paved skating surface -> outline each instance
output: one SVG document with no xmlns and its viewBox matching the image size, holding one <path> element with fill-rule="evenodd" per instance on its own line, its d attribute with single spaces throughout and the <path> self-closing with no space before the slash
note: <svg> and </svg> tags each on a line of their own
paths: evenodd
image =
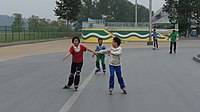
<svg viewBox="0 0 200 112">
<path fill-rule="evenodd" d="M 162 48 L 154 51 L 149 48 L 127 49 L 123 49 L 122 62 L 122 70 L 126 85 L 128 94 L 126 95 L 122 94 L 117 82 L 115 79 L 115 89 L 112 97 L 108 93 L 108 80 L 109 72 L 105 76 L 101 74 L 94 75 L 68 111 L 69 112 L 199 112 L 200 108 L 200 70 L 199 63 L 193 61 L 192 57 L 200 51 L 199 47 L 192 47 L 188 48 L 178 48 L 177 54 L 168 54 L 168 48 Z M 73 89 L 66 90 L 62 90 L 62 86 L 67 80 L 69 72 L 70 62 L 70 57 L 66 62 L 62 62 L 62 58 L 65 53 L 50 53 L 52 54 L 41 55 L 37 55 L 0 62 L 0 112 L 58 112 L 74 93 Z M 88 52 L 85 56 L 85 60 L 81 75 L 82 82 L 87 78 L 94 69 L 95 61 Z"/>
</svg>

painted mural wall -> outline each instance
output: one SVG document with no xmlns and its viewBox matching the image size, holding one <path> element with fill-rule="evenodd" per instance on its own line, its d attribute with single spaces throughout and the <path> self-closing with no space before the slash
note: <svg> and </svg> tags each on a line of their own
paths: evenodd
<svg viewBox="0 0 200 112">
<path fill-rule="evenodd" d="M 103 28 L 85 28 L 87 29 L 82 29 L 82 34 L 83 42 L 97 42 L 98 38 L 103 38 L 104 40 L 104 42 L 112 42 L 112 38 L 116 36 L 120 38 L 124 41 L 148 41 L 149 39 L 149 30 L 147 29 L 117 29 L 119 28 L 113 29 L 107 29 L 107 30 Z M 165 35 L 158 32 L 159 41 L 169 41 L 167 40 L 168 36 L 165 33 Z M 168 33 L 172 32 L 170 31 L 172 30 L 168 31 Z"/>
</svg>

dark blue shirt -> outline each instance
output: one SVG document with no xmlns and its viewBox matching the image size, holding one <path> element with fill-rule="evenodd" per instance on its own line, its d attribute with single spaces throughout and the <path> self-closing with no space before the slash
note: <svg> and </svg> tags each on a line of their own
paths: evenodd
<svg viewBox="0 0 200 112">
<path fill-rule="evenodd" d="M 94 51 L 106 50 L 107 49 L 106 46 L 103 45 L 99 46 L 100 45 L 96 46 L 96 50 Z"/>
</svg>

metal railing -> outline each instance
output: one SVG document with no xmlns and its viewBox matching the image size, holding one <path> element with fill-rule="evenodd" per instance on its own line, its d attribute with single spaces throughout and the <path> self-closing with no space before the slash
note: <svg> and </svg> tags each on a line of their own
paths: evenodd
<svg viewBox="0 0 200 112">
<path fill-rule="evenodd" d="M 141 28 L 145 28 L 149 27 L 149 23 L 147 22 L 138 22 L 137 24 L 134 22 L 105 22 L 105 26 L 109 28 L 135 28 L 135 27 L 139 28 L 137 27 Z"/>
<path fill-rule="evenodd" d="M 184 38 L 200 38 L 200 29 L 198 28 L 192 28 L 194 29 L 190 28 L 192 29 L 182 29 L 178 32 L 180 32 L 180 36 Z"/>
<path fill-rule="evenodd" d="M 94 23 L 83 22 L 82 25 L 83 28 L 104 28 L 102 27 L 111 28 L 148 28 L 149 27 L 149 23 L 147 22 L 137 22 L 139 23 L 131 22 L 105 22 L 104 24 L 100 24 Z"/>
</svg>

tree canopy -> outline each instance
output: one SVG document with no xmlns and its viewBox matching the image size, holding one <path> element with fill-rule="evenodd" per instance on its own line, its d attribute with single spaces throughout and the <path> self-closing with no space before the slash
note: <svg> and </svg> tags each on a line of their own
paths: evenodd
<svg viewBox="0 0 200 112">
<path fill-rule="evenodd" d="M 66 22 L 64 20 L 60 20 L 58 19 L 57 21 L 53 20 L 52 22 L 51 20 L 44 18 L 39 18 L 39 16 L 32 15 L 28 20 L 28 25 L 30 29 L 44 29 L 42 30 L 49 29 L 64 29 L 68 28 L 66 26 Z"/>
<path fill-rule="evenodd" d="M 63 19 L 67 21 L 67 31 L 68 29 L 68 25 L 70 21 L 77 20 L 77 17 L 80 11 L 81 4 L 81 0 L 60 0 L 56 1 L 56 7 L 54 11 L 56 16 L 58 16 L 58 19 Z"/>
<path fill-rule="evenodd" d="M 24 24 L 25 24 L 23 19 L 22 18 L 22 14 L 16 13 L 14 13 L 13 16 L 14 16 L 14 20 L 12 24 L 13 30 L 16 31 L 21 31 Z"/>
<path fill-rule="evenodd" d="M 200 22 L 200 1 L 198 0 L 189 0 L 191 1 L 185 0 L 165 0 L 165 4 L 164 5 L 163 10 L 169 14 L 169 18 L 170 22 L 172 22 L 173 23 L 174 21 L 178 23 L 179 25 L 179 29 L 182 30 L 187 30 L 192 27 L 199 28 Z"/>
<path fill-rule="evenodd" d="M 81 9 L 80 18 L 83 20 L 87 20 L 87 18 L 98 19 L 105 19 L 105 21 L 114 22 L 134 22 L 135 20 L 135 5 L 131 2 L 127 0 L 82 0 L 82 5 Z M 148 22 L 149 20 L 149 10 L 142 5 L 138 5 L 138 11 L 139 9 L 138 18 L 139 22 Z"/>
</svg>

